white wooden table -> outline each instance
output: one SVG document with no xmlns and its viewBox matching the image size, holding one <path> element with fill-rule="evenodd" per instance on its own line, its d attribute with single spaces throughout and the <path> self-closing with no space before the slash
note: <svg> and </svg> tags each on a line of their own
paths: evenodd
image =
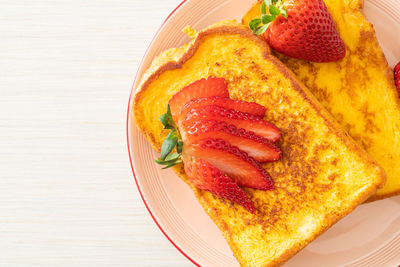
<svg viewBox="0 0 400 267">
<path fill-rule="evenodd" d="M 0 266 L 191 266 L 190 262 L 176 250 L 162 234 L 147 212 L 136 188 L 131 171 L 127 152 L 125 123 L 128 98 L 135 73 L 141 58 L 152 37 L 166 16 L 179 4 L 180 0 L 36 0 L 0 0 Z"/>
</svg>

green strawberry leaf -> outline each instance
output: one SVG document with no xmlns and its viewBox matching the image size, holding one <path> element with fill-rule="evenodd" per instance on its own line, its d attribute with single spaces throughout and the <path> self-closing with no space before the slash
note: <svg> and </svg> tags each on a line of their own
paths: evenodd
<svg viewBox="0 0 400 267">
<path fill-rule="evenodd" d="M 261 14 L 264 15 L 266 14 L 266 4 L 267 6 L 266 1 L 263 1 L 261 5 Z"/>
<path fill-rule="evenodd" d="M 259 35 L 263 34 L 268 28 L 271 23 L 277 18 L 277 16 L 281 15 L 285 18 L 288 18 L 288 14 L 286 9 L 284 6 L 284 1 L 282 0 L 264 0 L 261 5 L 261 18 L 256 18 L 252 19 L 249 23 L 249 28 L 251 29 L 254 34 Z M 268 9 L 269 14 L 267 14 L 267 7 Z"/>
<path fill-rule="evenodd" d="M 261 19 L 263 24 L 267 24 L 273 21 L 276 17 L 277 16 L 271 15 L 262 15 L 262 18 Z"/>
<path fill-rule="evenodd" d="M 169 154 L 165 159 L 165 160 L 160 159 L 162 158 L 156 159 L 155 158 L 155 162 L 162 165 L 168 165 L 175 162 L 179 159 L 180 155 L 181 154 L 174 152 L 176 153 Z"/>
<path fill-rule="evenodd" d="M 175 162 L 168 165 L 162 168 L 162 169 L 166 169 L 174 166 L 178 164 L 182 163 L 182 160 L 179 160 L 175 161 Z"/>
<path fill-rule="evenodd" d="M 173 129 L 177 127 L 173 121 L 172 116 L 169 105 L 167 107 L 167 112 L 163 114 L 159 117 L 160 122 L 163 124 L 163 129 Z"/>
<path fill-rule="evenodd" d="M 273 5 L 270 5 L 269 7 L 269 11 L 271 15 L 275 15 L 276 16 L 280 14 L 281 12 L 279 8 Z"/>
<path fill-rule="evenodd" d="M 160 156 L 161 160 L 165 160 L 169 153 L 170 154 L 177 144 L 178 140 L 178 136 L 176 131 L 174 128 L 168 135 L 166 139 L 164 141 L 161 147 L 161 154 Z"/>
<path fill-rule="evenodd" d="M 255 30 L 253 32 L 254 34 L 259 35 L 263 34 L 267 29 L 270 24 L 268 23 L 269 24 L 265 24 L 259 27 Z"/>
<path fill-rule="evenodd" d="M 169 124 L 175 128 L 177 128 L 177 127 L 172 118 L 171 109 L 170 111 L 170 107 L 171 106 L 167 105 L 167 117 Z"/>
<path fill-rule="evenodd" d="M 258 18 L 256 18 L 252 20 L 249 23 L 249 27 L 253 32 L 259 25 L 260 23 L 261 25 L 262 20 Z"/>
<path fill-rule="evenodd" d="M 170 106 L 168 105 L 166 113 L 161 115 L 159 119 L 162 124 L 164 129 L 169 129 L 170 131 L 163 143 L 161 147 L 161 153 L 159 158 L 154 160 L 157 163 L 163 165 L 167 165 L 165 168 L 171 167 L 182 162 L 180 158 L 182 152 L 183 146 L 183 142 L 179 133 L 177 127 L 172 118 L 172 115 L 170 110 Z M 172 153 L 175 148 L 176 146 L 176 152 Z"/>
<path fill-rule="evenodd" d="M 284 18 L 288 18 L 288 14 L 286 9 L 284 6 L 280 11 L 282 12 L 280 13 Z"/>
<path fill-rule="evenodd" d="M 272 4 L 272 1 L 270 0 L 264 0 L 263 3 L 265 3 L 266 6 L 268 6 Z"/>
<path fill-rule="evenodd" d="M 174 163 L 178 160 L 177 159 L 169 161 L 164 161 L 159 158 L 160 159 L 155 159 L 155 162 L 161 165 L 168 165 L 172 163 Z"/>
<path fill-rule="evenodd" d="M 168 155 L 165 159 L 165 161 L 175 161 L 180 157 L 180 153 L 175 152 L 173 153 Z"/>
<path fill-rule="evenodd" d="M 160 121 L 164 127 L 165 130 L 165 126 L 169 124 L 168 123 L 167 114 L 165 113 L 163 114 L 159 117 L 159 119 Z"/>
<path fill-rule="evenodd" d="M 180 153 L 178 154 L 182 153 L 183 146 L 183 142 L 182 141 L 178 141 L 177 146 L 177 153 Z"/>
</svg>

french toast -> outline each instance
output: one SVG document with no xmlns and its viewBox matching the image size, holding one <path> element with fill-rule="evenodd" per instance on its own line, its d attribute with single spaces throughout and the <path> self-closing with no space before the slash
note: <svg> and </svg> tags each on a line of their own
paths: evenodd
<svg viewBox="0 0 400 267">
<path fill-rule="evenodd" d="M 287 57 L 278 53 L 274 53 L 297 77 L 314 95 L 342 126 L 376 161 L 379 165 L 383 167 L 387 175 L 387 181 L 384 187 L 368 200 L 376 200 L 400 194 L 400 107 L 398 94 L 395 87 L 392 71 L 389 67 L 375 34 L 373 27 L 367 20 L 362 12 L 363 0 L 324 0 L 327 7 L 346 46 L 346 57 L 339 61 L 327 63 L 316 63 Z M 255 4 L 252 8 L 243 18 L 243 24 L 247 25 L 251 19 L 260 16 L 260 4 Z"/>
<path fill-rule="evenodd" d="M 137 126 L 154 149 L 160 152 L 160 147 L 168 132 L 163 129 L 158 117 L 165 112 L 168 102 L 175 93 L 185 86 L 200 79 L 212 76 L 225 78 L 228 82 L 229 94 L 231 98 L 261 104 L 267 108 L 265 119 L 278 127 L 282 134 L 279 144 L 283 154 L 279 161 L 262 165 L 275 181 L 275 188 L 271 191 L 243 188 L 251 199 L 256 210 L 255 214 L 249 213 L 241 206 L 215 196 L 192 185 L 185 174 L 182 164 L 172 167 L 178 176 L 192 188 L 196 197 L 207 213 L 219 228 L 240 264 L 244 266 L 269 266 L 282 264 L 319 235 L 369 197 L 384 183 L 385 173 L 366 152 L 353 141 L 301 82 L 297 80 L 294 74 L 272 55 L 268 46 L 243 25 L 230 21 L 224 21 L 213 25 L 197 33 L 192 33 L 193 40 L 185 46 L 168 50 L 155 59 L 143 77 L 135 93 L 132 112 Z"/>
</svg>

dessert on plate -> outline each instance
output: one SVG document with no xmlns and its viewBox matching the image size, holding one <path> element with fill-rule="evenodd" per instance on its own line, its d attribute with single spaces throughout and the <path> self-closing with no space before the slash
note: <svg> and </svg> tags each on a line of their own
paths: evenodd
<svg viewBox="0 0 400 267">
<path fill-rule="evenodd" d="M 141 80 L 134 96 L 132 110 L 136 124 L 149 143 L 161 155 L 154 161 L 164 168 L 172 168 L 192 189 L 196 198 L 221 231 L 241 266 L 270 266 L 282 264 L 322 233 L 364 201 L 388 196 L 400 189 L 396 175 L 400 171 L 395 162 L 400 155 L 400 150 L 393 151 L 399 145 L 396 138 L 400 124 L 399 104 L 392 72 L 387 65 L 371 26 L 362 15 L 358 1 L 266 0 L 256 4 L 243 18 L 243 24 L 233 21 L 222 21 L 197 32 L 188 26 L 184 31 L 193 39 L 183 47 L 168 49 L 155 58 Z M 385 187 L 386 171 L 389 177 Z M 376 91 L 377 100 L 372 91 Z"/>
<path fill-rule="evenodd" d="M 198 161 L 189 159 L 189 168 L 180 163 L 173 167 L 175 172 L 191 186 L 200 203 L 222 232 L 237 259 L 242 265 L 250 266 L 279 264 L 287 260 L 335 222 L 347 214 L 370 196 L 383 184 L 385 177 L 384 172 L 367 153 L 354 142 L 315 98 L 279 60 L 274 57 L 266 43 L 253 34 L 245 27 L 235 22 L 225 21 L 211 26 L 199 32 L 189 44 L 182 47 L 165 51 L 155 60 L 142 80 L 134 97 L 134 113 L 136 124 L 154 149 L 160 151 L 165 139 L 171 133 L 171 129 L 164 129 L 158 118 L 168 110 L 168 105 L 175 95 L 194 83 L 204 79 L 221 78 L 225 80 L 230 99 L 256 103 L 265 107 L 265 120 L 279 129 L 280 139 L 277 146 L 283 155 L 275 161 L 264 163 L 256 162 L 266 172 L 260 176 L 272 180 L 273 188 L 267 187 L 258 189 L 242 186 L 240 192 L 245 192 L 251 204 L 242 193 L 236 202 L 196 187 L 184 170 L 206 164 L 205 168 L 215 167 L 215 154 L 209 153 L 213 160 L 207 161 L 207 147 L 201 152 L 189 152 L 189 156 L 202 159 Z M 222 139 L 220 135 L 215 142 L 227 142 L 224 146 L 232 147 L 246 157 L 245 153 L 235 145 L 230 145 L 229 138 Z M 232 165 L 221 171 L 221 162 L 218 162 L 218 168 L 207 172 L 216 171 L 215 176 L 222 176 Z M 230 150 L 218 155 L 231 155 Z M 186 156 L 185 143 L 182 152 Z M 229 97 L 220 92 L 220 97 Z M 233 164 L 231 160 L 226 160 L 227 164 Z M 178 114 L 188 111 L 180 110 Z M 188 103 L 193 99 L 187 98 Z M 201 139 L 198 146 L 202 146 Z"/>
<path fill-rule="evenodd" d="M 376 161 L 385 171 L 387 175 L 387 181 L 384 187 L 378 191 L 369 201 L 376 200 L 400 194 L 400 108 L 399 97 L 393 79 L 393 73 L 388 64 L 376 37 L 373 27 L 367 20 L 362 12 L 363 0 L 353 0 L 349 1 L 337 0 L 323 0 L 332 16 L 338 31 L 345 44 L 346 52 L 344 58 L 338 61 L 321 63 L 289 57 L 277 52 L 275 54 L 296 76 L 313 94 L 318 100 L 332 115 L 354 140 L 358 142 Z M 244 16 L 242 22 L 246 25 L 254 18 L 260 17 L 261 13 L 260 9 L 261 3 L 256 3 Z"/>
</svg>

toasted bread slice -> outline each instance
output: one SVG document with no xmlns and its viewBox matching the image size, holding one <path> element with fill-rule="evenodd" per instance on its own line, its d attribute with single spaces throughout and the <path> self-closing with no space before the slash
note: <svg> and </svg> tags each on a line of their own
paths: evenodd
<svg viewBox="0 0 400 267">
<path fill-rule="evenodd" d="M 369 201 L 400 194 L 400 102 L 394 83 L 393 72 L 389 67 L 375 34 L 373 27 L 362 13 L 363 0 L 324 0 L 336 24 L 338 30 L 346 46 L 346 56 L 342 61 L 327 63 L 315 63 L 291 58 L 278 54 L 279 59 L 284 62 L 310 90 L 321 103 L 345 129 L 385 170 L 388 178 L 384 187 L 378 191 Z M 243 22 L 246 26 L 252 18 L 260 16 L 260 4 L 256 4 L 243 18 Z"/>
<path fill-rule="evenodd" d="M 243 25 L 233 22 L 221 22 L 202 30 L 189 44 L 181 48 L 168 50 L 155 60 L 137 88 L 134 98 L 134 114 L 136 123 L 153 148 L 158 151 L 167 133 L 162 127 L 157 118 L 166 111 L 168 101 L 172 95 L 185 86 L 197 80 L 211 76 L 224 77 L 229 83 L 228 88 L 231 98 L 262 104 L 267 108 L 266 119 L 279 127 L 282 133 L 280 144 L 283 154 L 282 160 L 262 165 L 275 180 L 275 189 L 271 191 L 264 191 L 245 188 L 256 208 L 256 214 L 251 214 L 242 207 L 191 186 L 198 200 L 208 214 L 220 229 L 240 264 L 244 266 L 257 266 L 276 265 L 284 262 L 303 248 L 311 241 L 369 197 L 383 184 L 385 177 L 383 170 L 349 137 L 312 95 L 281 62 L 272 56 L 266 43 L 255 36 Z M 190 185 L 182 166 L 174 166 L 176 173 Z"/>
</svg>

